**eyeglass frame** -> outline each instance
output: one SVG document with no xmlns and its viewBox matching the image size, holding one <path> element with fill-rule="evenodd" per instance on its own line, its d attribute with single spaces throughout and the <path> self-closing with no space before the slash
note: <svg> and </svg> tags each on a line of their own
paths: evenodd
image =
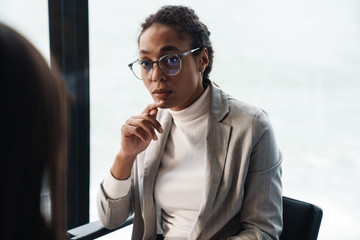
<svg viewBox="0 0 360 240">
<path fill-rule="evenodd" d="M 154 68 L 154 63 L 157 63 L 158 66 L 161 71 L 165 74 L 169 76 L 174 76 L 178 74 L 181 71 L 182 67 L 182 58 L 197 51 L 201 49 L 201 47 L 196 47 L 198 48 L 192 49 L 190 50 L 180 54 L 175 53 L 163 55 L 157 60 L 153 61 L 149 61 L 149 62 L 151 65 L 151 72 Z M 160 63 L 160 61 L 164 58 L 169 56 L 177 56 L 180 60 L 180 67 L 178 72 L 174 74 L 169 74 L 165 72 L 164 71 L 161 66 Z M 132 65 L 144 59 L 136 59 L 135 61 L 131 62 L 128 66 L 134 75 L 134 76 L 140 80 L 144 81 L 144 79 L 143 79 L 138 77 L 133 70 Z M 147 79 L 145 79 L 145 80 L 149 80 Z M 149 72 L 150 74 L 150 71 Z"/>
</svg>

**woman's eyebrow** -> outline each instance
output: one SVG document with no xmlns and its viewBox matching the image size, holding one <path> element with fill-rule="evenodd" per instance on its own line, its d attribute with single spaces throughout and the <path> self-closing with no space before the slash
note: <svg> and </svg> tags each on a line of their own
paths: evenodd
<svg viewBox="0 0 360 240">
<path fill-rule="evenodd" d="M 161 52 L 163 52 L 176 51 L 180 52 L 180 49 L 178 47 L 170 45 L 167 46 L 165 46 L 160 49 Z"/>
<path fill-rule="evenodd" d="M 142 49 L 138 52 L 141 54 L 147 54 L 150 53 L 146 50 Z"/>
<path fill-rule="evenodd" d="M 172 51 L 176 51 L 181 52 L 181 50 L 177 47 L 172 45 L 169 45 L 162 47 L 160 50 L 161 53 Z M 142 49 L 139 52 L 139 54 L 149 54 L 150 52 L 148 50 Z"/>
</svg>

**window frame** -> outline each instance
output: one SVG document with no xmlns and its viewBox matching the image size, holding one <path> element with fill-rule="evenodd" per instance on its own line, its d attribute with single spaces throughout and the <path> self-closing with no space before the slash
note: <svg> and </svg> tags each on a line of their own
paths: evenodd
<svg viewBox="0 0 360 240">
<path fill-rule="evenodd" d="M 89 222 L 89 206 L 90 164 L 90 113 L 89 90 L 89 35 L 88 12 L 88 0 L 48 0 L 49 20 L 50 48 L 50 64 L 56 63 L 63 75 L 66 83 L 74 99 L 70 107 L 68 156 L 67 169 L 67 228 L 70 229 Z"/>
</svg>

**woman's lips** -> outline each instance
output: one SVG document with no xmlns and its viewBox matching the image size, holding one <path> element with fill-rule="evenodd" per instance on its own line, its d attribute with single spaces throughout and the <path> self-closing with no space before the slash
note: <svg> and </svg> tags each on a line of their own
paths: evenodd
<svg viewBox="0 0 360 240">
<path fill-rule="evenodd" d="M 157 89 L 152 92 L 154 96 L 155 95 L 157 98 L 161 99 L 165 99 L 169 97 L 168 96 L 173 92 L 171 90 L 165 89 Z"/>
</svg>

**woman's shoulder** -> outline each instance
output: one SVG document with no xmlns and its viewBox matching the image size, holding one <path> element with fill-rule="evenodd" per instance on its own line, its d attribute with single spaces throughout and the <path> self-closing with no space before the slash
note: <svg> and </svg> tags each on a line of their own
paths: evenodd
<svg viewBox="0 0 360 240">
<path fill-rule="evenodd" d="M 237 117 L 241 116 L 254 117 L 260 113 L 265 111 L 259 107 L 247 102 L 242 101 L 234 97 L 223 90 L 215 84 L 213 84 L 213 94 L 220 97 L 214 97 L 212 98 L 213 100 L 222 102 L 223 106 L 221 107 L 230 109 L 229 110 L 229 115 L 231 116 L 233 115 Z"/>
<path fill-rule="evenodd" d="M 257 123 L 264 126 L 270 124 L 270 123 L 267 112 L 263 109 L 262 108 L 250 103 L 243 101 L 240 100 L 226 93 L 222 90 L 219 90 L 224 93 L 223 96 L 226 96 L 226 103 L 227 101 L 229 111 L 227 116 L 224 120 L 224 121 L 239 122 L 247 122 L 251 124 Z"/>
<path fill-rule="evenodd" d="M 260 108 L 250 103 L 239 100 L 236 98 L 232 96 L 227 94 L 228 103 L 229 103 L 230 110 L 237 113 L 241 113 L 250 115 L 254 115 L 258 114 L 259 111 L 264 111 Z"/>
</svg>

